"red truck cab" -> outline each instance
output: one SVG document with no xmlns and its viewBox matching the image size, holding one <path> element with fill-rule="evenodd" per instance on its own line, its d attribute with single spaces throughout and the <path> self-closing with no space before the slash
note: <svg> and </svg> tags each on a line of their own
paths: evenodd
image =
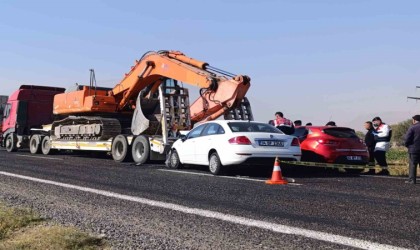
<svg viewBox="0 0 420 250">
<path fill-rule="evenodd" d="M 0 95 L 0 114 L 3 114 L 8 98 L 8 96 L 6 96 Z M 0 123 L 0 142 L 1 142 L 3 138 L 2 129 L 2 123 Z"/>
<path fill-rule="evenodd" d="M 2 126 L 3 139 L 1 142 L 1 146 L 6 147 L 7 151 L 12 152 L 28 146 L 29 137 L 30 137 L 32 129 L 42 128 L 42 125 L 50 124 L 53 120 L 53 101 L 56 94 L 62 93 L 66 90 L 63 88 L 29 85 L 23 85 L 17 90 L 11 94 L 4 108 Z"/>
</svg>

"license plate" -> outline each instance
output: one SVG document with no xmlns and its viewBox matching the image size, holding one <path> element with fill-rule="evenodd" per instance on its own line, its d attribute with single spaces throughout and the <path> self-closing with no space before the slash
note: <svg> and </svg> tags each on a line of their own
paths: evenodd
<svg viewBox="0 0 420 250">
<path fill-rule="evenodd" d="M 362 159 L 362 157 L 360 156 L 347 156 L 347 160 L 356 161 L 361 161 Z"/>
<path fill-rule="evenodd" d="M 264 140 L 260 140 L 262 141 L 259 141 L 259 145 L 262 146 L 267 146 L 280 147 L 284 147 L 284 142 L 282 141 L 265 140 Z"/>
</svg>

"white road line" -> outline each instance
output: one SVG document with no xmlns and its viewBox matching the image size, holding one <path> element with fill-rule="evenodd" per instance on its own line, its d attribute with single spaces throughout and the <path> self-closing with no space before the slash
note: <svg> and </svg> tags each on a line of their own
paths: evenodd
<svg viewBox="0 0 420 250">
<path fill-rule="evenodd" d="M 257 179 L 249 178 L 238 176 L 216 176 L 211 174 L 203 173 L 190 172 L 186 171 L 179 170 L 161 169 L 156 169 L 159 171 L 176 173 L 183 174 L 197 175 L 202 176 L 206 176 L 218 178 L 234 179 L 238 180 L 242 180 L 258 182 L 265 182 L 266 180 L 261 179 Z M 295 180 L 291 178 L 284 178 L 289 181 L 289 185 L 292 185 L 299 186 L 303 184 L 293 183 Z"/>
<path fill-rule="evenodd" d="M 26 155 L 16 154 L 16 156 L 26 157 L 33 158 L 45 159 L 52 160 L 58 160 L 62 161 L 64 159 L 58 158 L 48 157 L 38 156 Z"/>
<path fill-rule="evenodd" d="M 175 211 L 224 221 L 240 225 L 259 228 L 261 229 L 270 230 L 278 233 L 295 235 L 336 244 L 363 249 L 378 249 L 401 250 L 406 248 L 402 248 L 390 245 L 377 243 L 359 239 L 327 233 L 296 227 L 262 221 L 213 211 L 195 208 L 164 202 L 144 198 L 125 195 L 107 191 L 58 182 L 31 177 L 0 171 L 0 175 L 6 176 L 42 183 L 61 187 L 76 190 L 95 194 L 122 200 L 130 201 L 146 205 Z"/>
<path fill-rule="evenodd" d="M 389 176 L 373 175 L 360 175 L 361 177 L 372 178 L 376 178 L 391 179 L 402 179 L 400 180 L 408 179 L 408 177 L 403 177 Z"/>
</svg>

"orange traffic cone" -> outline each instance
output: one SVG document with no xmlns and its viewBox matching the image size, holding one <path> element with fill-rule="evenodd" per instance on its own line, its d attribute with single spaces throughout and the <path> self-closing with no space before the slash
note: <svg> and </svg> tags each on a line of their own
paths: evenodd
<svg viewBox="0 0 420 250">
<path fill-rule="evenodd" d="M 267 184 L 288 184 L 288 181 L 284 179 L 283 179 L 280 166 L 280 162 L 278 158 L 279 157 L 276 157 L 273 170 L 272 176 L 271 180 L 267 180 L 266 183 Z"/>
</svg>

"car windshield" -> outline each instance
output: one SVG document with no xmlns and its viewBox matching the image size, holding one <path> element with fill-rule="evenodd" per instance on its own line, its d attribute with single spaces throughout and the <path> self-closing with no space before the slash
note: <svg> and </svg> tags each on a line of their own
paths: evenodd
<svg viewBox="0 0 420 250">
<path fill-rule="evenodd" d="M 327 128 L 323 130 L 325 134 L 331 135 L 331 136 L 339 138 L 358 138 L 358 137 L 354 130 L 349 128 Z"/>
<path fill-rule="evenodd" d="M 255 132 L 272 133 L 283 134 L 280 130 L 276 128 L 271 125 L 263 123 L 247 122 L 231 122 L 227 124 L 230 128 L 232 132 Z"/>
</svg>

